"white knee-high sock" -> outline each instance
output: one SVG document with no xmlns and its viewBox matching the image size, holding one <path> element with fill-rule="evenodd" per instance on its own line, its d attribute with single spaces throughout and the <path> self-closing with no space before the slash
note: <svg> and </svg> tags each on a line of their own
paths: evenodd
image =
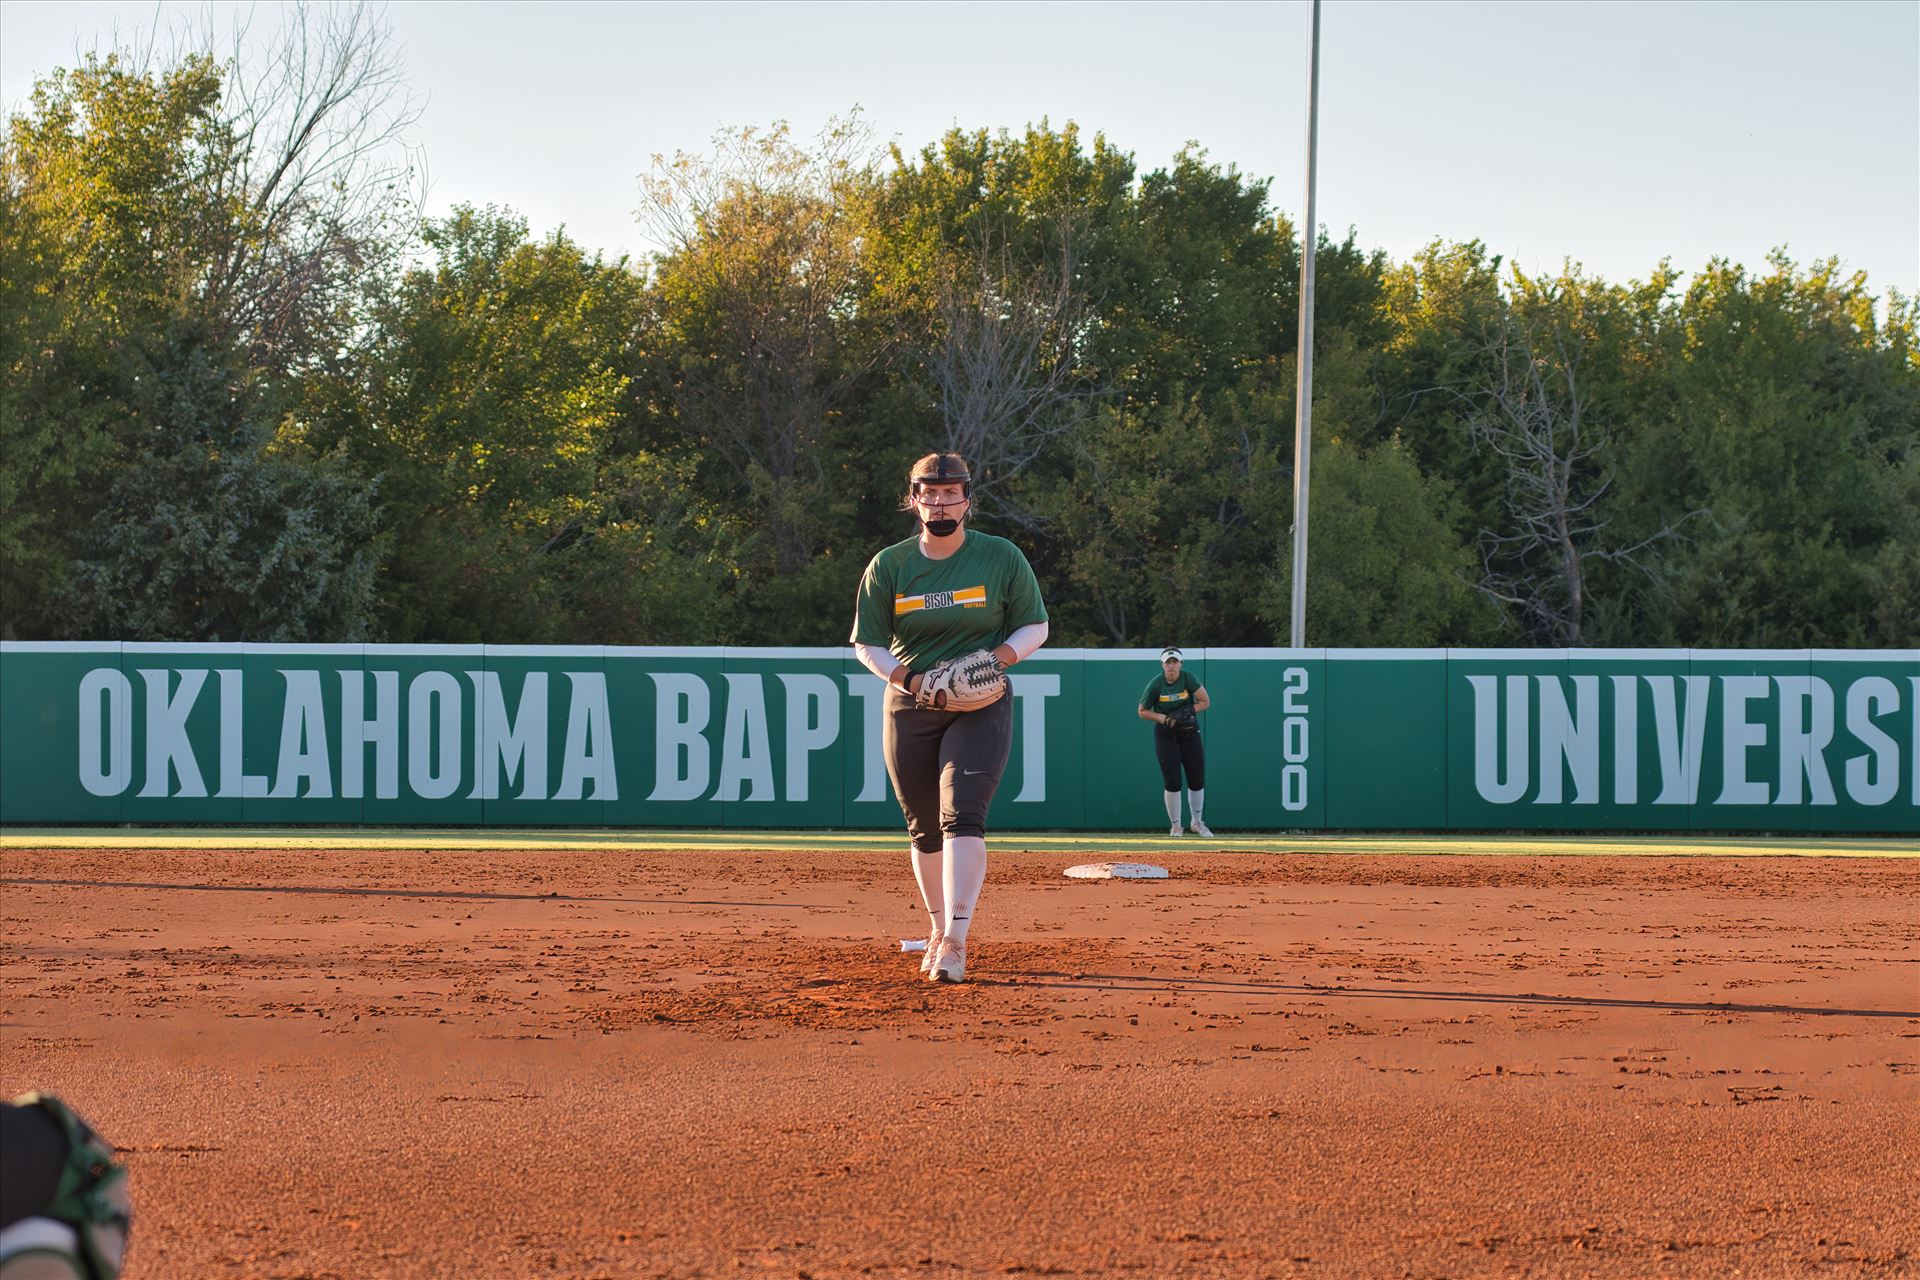
<svg viewBox="0 0 1920 1280">
<path fill-rule="evenodd" d="M 1200 789 L 1190 789 L 1188 793 L 1189 803 L 1193 824 L 1198 825 L 1203 822 L 1204 791 Z"/>
<path fill-rule="evenodd" d="M 929 919 L 931 929 L 943 929 L 944 923 L 946 896 L 943 879 L 944 850 L 921 851 L 916 848 L 911 850 L 915 876 Z"/>
<path fill-rule="evenodd" d="M 1166 811 L 1170 822 L 1176 824 L 1180 822 L 1180 791 L 1174 790 L 1164 792 L 1164 799 Z"/>
<path fill-rule="evenodd" d="M 945 897 L 944 935 L 949 939 L 964 943 L 984 881 L 987 861 L 986 844 L 982 837 L 947 837 L 945 844 L 943 885 Z"/>
</svg>

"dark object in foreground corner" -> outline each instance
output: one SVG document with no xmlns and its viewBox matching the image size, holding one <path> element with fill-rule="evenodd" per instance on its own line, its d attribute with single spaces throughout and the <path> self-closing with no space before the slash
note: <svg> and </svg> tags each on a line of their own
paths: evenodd
<svg viewBox="0 0 1920 1280">
<path fill-rule="evenodd" d="M 50 1095 L 29 1093 L 0 1106 L 0 1277 L 25 1276 L 79 1280 L 115 1280 L 124 1262 L 131 1225 L 126 1169 L 114 1160 L 114 1150 L 62 1101 Z"/>
</svg>

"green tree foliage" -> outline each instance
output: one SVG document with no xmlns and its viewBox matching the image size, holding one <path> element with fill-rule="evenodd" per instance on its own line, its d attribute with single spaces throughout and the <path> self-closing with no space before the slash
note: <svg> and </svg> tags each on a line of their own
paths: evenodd
<svg viewBox="0 0 1920 1280">
<path fill-rule="evenodd" d="M 1663 297 L 1672 277 L 1662 271 L 1647 288 L 1623 289 L 1587 277 L 1570 265 L 1557 279 L 1535 278 L 1515 270 L 1510 295 L 1484 329 L 1472 376 L 1456 393 L 1462 401 L 1472 442 L 1492 466 L 1500 487 L 1493 520 L 1479 530 L 1482 592 L 1513 608 L 1515 621 L 1539 644 L 1581 644 L 1594 575 L 1607 566 L 1640 567 L 1677 533 L 1671 526 L 1628 542 L 1618 530 L 1611 499 L 1616 475 L 1614 436 L 1629 418 L 1627 381 L 1641 342 L 1650 332 L 1634 303 Z"/>
<path fill-rule="evenodd" d="M 859 563 L 843 557 L 861 486 L 854 467 L 862 447 L 847 418 L 881 359 L 885 344 L 864 325 L 861 302 L 869 290 L 866 241 L 872 236 L 870 151 L 857 118 L 833 123 L 811 149 L 796 142 L 785 127 L 723 135 L 714 156 L 659 159 L 646 183 L 645 222 L 668 248 L 653 265 L 651 321 L 644 336 L 660 389 L 661 422 L 697 462 L 701 493 L 731 516 L 726 522 L 733 566 L 731 617 L 720 638 L 741 642 L 842 641 Z"/>
<path fill-rule="evenodd" d="M 3 154 L 5 201 L 0 216 L 0 254 L 7 284 L 0 315 L 5 373 L 0 392 L 0 551 L 7 601 L 4 628 L 12 636 L 46 633 L 65 625 L 55 602 L 82 536 L 99 514 L 101 486 L 131 460 L 127 403 L 143 372 L 139 350 L 169 327 L 181 289 L 175 228 L 188 232 L 205 200 L 204 173 L 217 127 L 218 73 L 204 60 L 191 60 L 160 78 L 135 77 L 110 57 L 52 77 L 36 87 L 31 113 L 10 119 Z"/>
<path fill-rule="evenodd" d="M 462 208 L 423 232 L 435 263 L 409 271 L 374 310 L 378 337 L 364 355 L 352 386 L 338 389 L 329 403 L 325 431 L 366 471 L 380 475 L 390 549 L 380 599 L 380 629 L 392 639 L 478 641 L 506 634 L 532 641 L 586 640 L 702 628 L 721 572 L 712 549 L 693 534 L 704 513 L 684 492 L 691 464 L 635 446 L 627 414 L 643 283 L 623 264 L 590 257 L 562 234 L 531 242 L 524 220 L 508 211 Z"/>
<path fill-rule="evenodd" d="M 1313 465 L 1310 475 L 1306 623 L 1311 643 L 1332 646 L 1464 644 L 1474 642 L 1499 624 L 1499 613 L 1472 589 L 1478 565 L 1473 550 L 1457 531 L 1462 516 L 1446 478 L 1425 475 L 1397 434 L 1376 440 L 1379 397 L 1368 373 L 1369 355 L 1338 330 L 1332 344 L 1314 365 Z M 1276 642 L 1290 639 L 1292 580 L 1291 439 L 1271 519 L 1262 526 L 1271 538 L 1273 571 L 1253 589 L 1258 616 Z M 1290 435 L 1295 395 L 1290 387 L 1276 413 Z"/>
<path fill-rule="evenodd" d="M 1290 524 L 1299 248 L 1289 224 L 1267 210 L 1265 189 L 1189 147 L 1170 168 L 1149 173 L 1111 242 L 1117 246 L 1100 302 L 1093 368 L 1113 401 L 1105 417 L 1066 454 L 1047 509 L 1063 533 L 1041 554 L 1087 592 L 1062 603 L 1065 633 L 1101 643 L 1198 643 L 1260 645 L 1288 632 L 1264 613 L 1268 590 L 1289 557 L 1272 532 Z M 1317 348 L 1341 358 L 1374 338 L 1383 258 L 1322 237 L 1316 249 L 1327 304 L 1318 310 Z"/>
<path fill-rule="evenodd" d="M 896 148 L 876 194 L 876 221 L 887 230 L 872 246 L 873 316 L 896 341 L 867 434 L 898 442 L 885 487 L 897 490 L 906 460 L 935 447 L 959 450 L 975 468 L 977 519 L 983 527 L 1019 538 L 1046 572 L 1067 567 L 1043 563 L 1057 539 L 1055 503 L 1092 440 L 1102 436 L 1112 392 L 1103 345 L 1115 304 L 1135 176 L 1133 161 L 1098 135 L 1086 140 L 1072 123 L 1056 131 L 1043 122 L 1019 133 L 954 130 L 914 154 Z"/>
<path fill-rule="evenodd" d="M 343 313 L 339 225 L 321 247 L 300 246 L 308 222 L 333 217 L 324 201 L 303 200 L 275 220 L 252 198 L 297 189 L 247 181 L 261 157 L 223 96 L 223 71 L 206 57 L 188 56 L 166 71 L 140 75 L 110 55 L 38 85 L 30 112 L 10 120 L 5 149 L 6 207 L 0 256 L 10 268 L 0 327 L 8 376 L 0 401 L 0 461 L 8 515 L 0 523 L 7 634 L 183 639 L 280 639 L 367 634 L 373 570 L 368 484 L 338 461 L 276 440 L 299 390 L 291 369 L 325 358 L 341 332 L 310 318 Z"/>
<path fill-rule="evenodd" d="M 49 77 L 8 125 L 0 161 L 0 633 L 10 636 L 839 644 L 866 558 L 911 530 L 897 506 L 908 462 L 932 446 L 960 447 L 978 464 L 980 527 L 1019 539 L 1046 585 L 1057 643 L 1264 645 L 1288 635 L 1300 234 L 1255 181 L 1192 144 L 1157 169 L 1074 125 L 952 131 L 918 150 L 873 148 L 856 115 L 805 141 L 781 127 L 724 134 L 710 155 L 659 160 L 645 184 L 643 219 L 663 250 L 642 265 L 607 261 L 504 210 L 465 208 L 420 230 L 408 223 L 404 164 L 380 158 L 397 83 L 364 7 L 340 7 L 261 75 L 192 55 L 144 72 L 110 56 Z M 1319 232 L 1308 634 L 1312 644 L 1911 645 L 1920 641 L 1920 311 L 1833 263 L 1708 264 L 1690 277 L 1661 262 L 1641 281 L 1515 272 L 1478 242 L 1432 244 L 1402 264 Z"/>
<path fill-rule="evenodd" d="M 1671 634 L 1709 645 L 1909 644 L 1920 631 L 1913 580 L 1916 442 L 1920 440 L 1920 379 L 1916 379 L 1912 302 L 1895 298 L 1885 324 L 1877 322 L 1863 274 L 1843 275 L 1833 260 L 1802 269 L 1778 253 L 1757 278 L 1726 262 L 1709 263 L 1670 311 L 1661 366 L 1652 382 L 1658 400 L 1643 408 L 1638 488 L 1641 499 L 1663 519 L 1683 509 L 1704 511 L 1683 554 L 1673 557 L 1666 576 Z"/>
<path fill-rule="evenodd" d="M 1366 449 L 1337 438 L 1315 449 L 1311 491 L 1307 618 L 1312 642 L 1329 646 L 1422 646 L 1468 639 L 1493 621 L 1491 608 L 1471 591 L 1472 554 L 1450 527 L 1445 482 L 1422 476 L 1403 447 L 1392 441 Z M 1290 538 L 1280 550 L 1285 557 L 1260 600 L 1261 614 L 1282 638 L 1289 626 L 1292 582 Z"/>
<path fill-rule="evenodd" d="M 263 407 L 249 372 L 230 363 L 231 351 L 183 322 L 168 333 L 152 373 L 140 379 L 126 405 L 146 428 L 128 463 L 120 468 L 80 542 L 61 596 L 61 612 L 81 634 L 132 638 L 295 642 L 321 637 L 346 641 L 367 640 L 375 593 L 378 539 L 370 486 L 336 454 L 315 454 L 290 430 L 279 438 L 262 436 Z"/>
</svg>

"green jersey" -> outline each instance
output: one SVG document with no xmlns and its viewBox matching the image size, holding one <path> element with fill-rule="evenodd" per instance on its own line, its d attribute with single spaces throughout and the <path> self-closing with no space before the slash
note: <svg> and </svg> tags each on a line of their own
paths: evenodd
<svg viewBox="0 0 1920 1280">
<path fill-rule="evenodd" d="M 911 669 L 921 672 L 941 661 L 1000 644 L 1019 627 L 1048 620 L 1034 573 L 1019 548 L 1004 538 L 969 530 L 956 553 L 942 560 L 929 559 L 918 549 L 918 535 L 879 551 L 867 566 L 858 591 L 851 642 L 886 648 Z"/>
<path fill-rule="evenodd" d="M 1140 707 L 1145 710 L 1168 713 L 1183 705 L 1191 705 L 1193 696 L 1201 687 L 1198 681 L 1187 671 L 1183 669 L 1178 679 L 1170 683 L 1162 676 L 1158 676 L 1149 682 L 1140 700 Z"/>
</svg>

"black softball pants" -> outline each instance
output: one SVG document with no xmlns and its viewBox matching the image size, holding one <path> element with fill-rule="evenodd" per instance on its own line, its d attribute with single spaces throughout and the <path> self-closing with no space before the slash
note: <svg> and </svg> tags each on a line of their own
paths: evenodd
<svg viewBox="0 0 1920 1280">
<path fill-rule="evenodd" d="M 1156 758 L 1161 770 L 1165 791 L 1180 791 L 1183 767 L 1188 790 L 1205 790 L 1205 756 L 1202 736 L 1196 731 L 1180 734 L 1156 725 L 1154 736 Z"/>
<path fill-rule="evenodd" d="M 912 698 L 895 689 L 888 692 L 883 723 L 883 754 L 896 797 L 900 802 L 914 849 L 924 853 L 942 849 L 946 836 L 984 837 L 989 806 L 1010 758 L 1014 700 L 1010 689 L 991 705 L 971 712 L 943 711 L 917 707 Z"/>
</svg>

